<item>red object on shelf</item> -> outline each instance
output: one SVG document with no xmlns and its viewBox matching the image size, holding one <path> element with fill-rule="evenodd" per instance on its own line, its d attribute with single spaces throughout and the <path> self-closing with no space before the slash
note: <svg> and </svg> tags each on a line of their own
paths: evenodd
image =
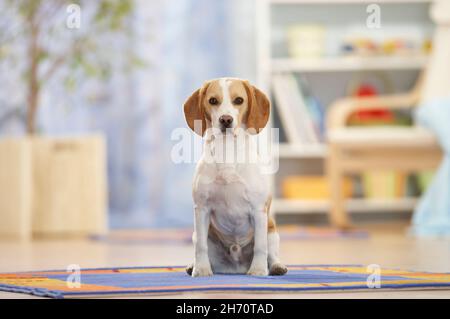
<svg viewBox="0 0 450 319">
<path fill-rule="evenodd" d="M 380 108 L 375 108 L 371 110 L 367 110 L 357 111 L 351 118 L 351 122 L 356 121 L 362 124 L 375 122 L 378 123 L 382 122 L 383 123 L 392 123 L 394 120 L 394 114 L 390 111 L 385 109 L 380 106 Z M 354 95 L 359 97 L 376 96 L 378 93 L 376 89 L 373 85 L 367 84 L 361 84 L 357 89 Z"/>
</svg>

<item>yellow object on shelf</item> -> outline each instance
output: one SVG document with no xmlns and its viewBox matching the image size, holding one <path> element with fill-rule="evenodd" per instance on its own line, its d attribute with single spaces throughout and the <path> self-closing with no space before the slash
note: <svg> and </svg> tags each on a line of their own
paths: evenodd
<svg viewBox="0 0 450 319">
<path fill-rule="evenodd" d="M 290 176 L 283 179 L 282 184 L 282 194 L 284 198 L 293 199 L 316 200 L 328 199 L 330 196 L 329 186 L 327 178 L 324 176 Z M 343 190 L 343 194 L 347 197 L 351 197 L 353 193 L 353 185 L 350 179 L 345 179 L 342 186 Z"/>
<path fill-rule="evenodd" d="M 288 46 L 289 53 L 292 58 L 317 57 L 323 56 L 325 52 L 325 38 L 326 34 L 325 29 L 322 25 L 318 24 L 296 24 L 289 27 L 287 32 Z"/>
<path fill-rule="evenodd" d="M 363 174 L 363 184 L 365 195 L 365 197 L 373 199 L 392 199 L 399 198 L 404 196 L 406 192 L 406 175 L 401 173 L 381 171 L 371 171 Z"/>
</svg>

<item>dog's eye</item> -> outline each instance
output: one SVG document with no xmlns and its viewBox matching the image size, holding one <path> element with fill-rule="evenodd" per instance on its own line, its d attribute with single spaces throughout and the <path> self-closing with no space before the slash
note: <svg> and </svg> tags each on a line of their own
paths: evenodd
<svg viewBox="0 0 450 319">
<path fill-rule="evenodd" d="M 212 105 L 217 105 L 218 104 L 218 100 L 216 98 L 212 97 L 209 99 L 209 103 Z"/>
<path fill-rule="evenodd" d="M 233 103 L 237 105 L 241 105 L 244 101 L 243 98 L 239 97 L 238 97 L 234 99 Z"/>
</svg>

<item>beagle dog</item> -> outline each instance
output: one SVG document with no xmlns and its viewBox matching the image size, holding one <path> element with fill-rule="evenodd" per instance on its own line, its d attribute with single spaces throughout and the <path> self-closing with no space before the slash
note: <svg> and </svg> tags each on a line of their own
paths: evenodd
<svg viewBox="0 0 450 319">
<path fill-rule="evenodd" d="M 194 263 L 186 268 L 187 273 L 193 277 L 210 276 L 214 273 L 240 273 L 259 276 L 272 275 L 283 275 L 288 271 L 278 258 L 279 238 L 273 218 L 269 215 L 271 199 L 268 175 L 262 173 L 254 137 L 267 125 L 270 112 L 270 103 L 265 94 L 245 80 L 233 78 L 220 78 L 208 81 L 188 98 L 184 105 L 184 113 L 188 126 L 205 140 L 202 156 L 197 165 L 193 183 L 194 218 L 195 222 L 192 239 L 195 247 Z"/>
</svg>

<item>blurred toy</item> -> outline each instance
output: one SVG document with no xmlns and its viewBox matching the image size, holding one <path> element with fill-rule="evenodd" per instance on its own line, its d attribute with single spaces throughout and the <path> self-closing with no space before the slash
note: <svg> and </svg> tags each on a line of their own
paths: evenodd
<svg viewBox="0 0 450 319">
<path fill-rule="evenodd" d="M 288 44 L 288 48 L 290 56 L 294 58 L 305 57 L 318 57 L 324 55 L 325 39 L 325 29 L 322 25 L 294 25 L 288 28 L 287 32 Z"/>
<path fill-rule="evenodd" d="M 354 125 L 363 125 L 386 124 L 392 124 L 394 120 L 394 116 L 393 112 L 380 107 L 381 108 L 375 108 L 372 110 L 367 110 L 355 112 L 349 119 L 349 124 Z M 374 96 L 379 95 L 375 86 L 367 83 L 362 83 L 356 90 L 352 96 L 365 97 L 370 96 Z"/>
<path fill-rule="evenodd" d="M 362 55 L 367 55 L 376 54 L 378 50 L 378 48 L 377 43 L 369 38 L 357 38 L 353 39 L 346 39 L 342 45 L 342 49 L 343 53 L 347 54 Z"/>
<path fill-rule="evenodd" d="M 341 46 L 341 51 L 343 54 L 360 56 L 373 55 L 401 55 L 428 54 L 431 50 L 431 42 L 428 38 L 422 41 L 407 38 L 397 37 L 387 38 L 383 40 L 379 41 L 370 38 L 362 37 L 351 37 L 344 40 Z"/>
<path fill-rule="evenodd" d="M 348 85 L 347 91 L 349 96 L 358 97 L 364 97 L 377 96 L 380 92 L 389 93 L 393 92 L 393 85 L 391 82 L 389 77 L 383 72 L 376 72 L 374 73 L 361 73 L 354 76 Z M 350 116 L 348 122 L 349 125 L 390 125 L 395 124 L 395 115 L 392 111 L 388 110 L 380 105 L 380 107 L 375 107 L 370 110 L 357 111 Z"/>
</svg>

